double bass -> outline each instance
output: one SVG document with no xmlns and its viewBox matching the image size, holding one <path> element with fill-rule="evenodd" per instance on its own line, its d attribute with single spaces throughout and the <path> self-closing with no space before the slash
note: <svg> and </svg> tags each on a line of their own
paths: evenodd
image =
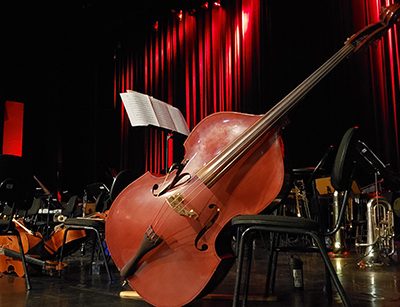
<svg viewBox="0 0 400 307">
<path fill-rule="evenodd" d="M 182 306 L 207 293 L 218 280 L 227 272 L 234 257 L 223 246 L 227 239 L 230 220 L 238 214 L 259 214 L 275 199 L 282 186 L 284 177 L 284 149 L 281 137 L 281 130 L 284 118 L 316 84 L 341 62 L 370 42 L 378 38 L 396 22 L 400 13 L 400 4 L 395 4 L 383 9 L 381 21 L 368 26 L 349 38 L 341 49 L 264 115 L 252 115 L 233 112 L 219 112 L 206 117 L 193 129 L 184 143 L 185 155 L 183 162 L 171 168 L 170 173 L 163 177 L 157 177 L 147 172 L 124 189 L 113 202 L 106 220 L 106 240 L 110 254 L 121 275 L 144 300 L 155 306 Z"/>
</svg>

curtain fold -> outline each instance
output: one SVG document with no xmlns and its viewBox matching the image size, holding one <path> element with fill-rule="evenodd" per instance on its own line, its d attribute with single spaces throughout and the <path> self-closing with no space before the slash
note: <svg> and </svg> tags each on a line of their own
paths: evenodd
<svg viewBox="0 0 400 307">
<path fill-rule="evenodd" d="M 378 150 L 384 156 L 380 157 L 385 161 L 391 164 L 393 168 L 399 170 L 400 166 L 399 127 L 398 119 L 400 87 L 399 55 L 399 29 L 398 25 L 394 25 L 382 38 L 374 43 L 369 49 L 369 58 L 370 78 L 375 115 L 375 126 Z M 393 4 L 395 1 L 375 0 L 353 0 L 353 7 L 358 8 L 354 11 L 353 18 L 355 25 L 360 28 L 380 20 L 381 8 Z"/>
<path fill-rule="evenodd" d="M 210 4 L 207 10 L 199 7 L 169 13 L 149 21 L 143 45 L 132 47 L 128 44 L 121 47 L 115 61 L 114 107 L 121 112 L 121 155 L 122 167 L 128 167 L 132 160 L 143 162 L 143 170 L 158 174 L 165 172 L 165 168 L 173 162 L 180 162 L 185 149 L 180 146 L 184 137 L 164 131 L 154 127 L 130 128 L 118 94 L 129 89 L 139 91 L 171 104 L 181 110 L 190 129 L 194 128 L 203 118 L 215 112 L 224 111 L 233 111 L 249 113 L 265 113 L 271 105 L 264 100 L 271 97 L 271 92 L 280 92 L 265 85 L 266 81 L 275 78 L 270 75 L 270 66 L 279 66 L 267 56 L 278 54 L 270 51 L 281 46 L 270 46 L 270 38 L 276 31 L 270 18 L 276 16 L 275 23 L 285 27 L 285 13 L 277 9 L 283 5 L 272 2 L 260 0 L 225 1 L 221 7 L 215 7 Z M 351 78 L 363 80 L 370 85 L 362 95 L 372 100 L 362 103 L 373 103 L 374 114 L 374 123 L 365 123 L 374 126 L 378 147 L 378 153 L 383 155 L 383 160 L 391 163 L 393 167 L 398 169 L 400 165 L 398 114 L 400 81 L 398 35 L 399 28 L 395 26 L 384 37 L 369 48 L 366 62 L 360 61 L 365 67 L 358 71 L 368 71 L 368 76 L 355 76 Z M 329 16 L 329 20 L 336 20 L 342 28 L 351 24 L 353 29 L 358 30 L 371 23 L 378 21 L 381 6 L 386 6 L 390 2 L 381 0 L 352 0 L 351 4 L 347 1 L 331 4 L 337 16 L 333 17 Z M 318 27 L 312 20 L 303 23 Z M 344 20 L 350 15 L 352 10 L 352 21 Z M 269 6 L 274 6 L 275 10 L 271 13 Z M 294 81 L 288 76 L 288 84 Z M 324 23 L 324 27 L 335 26 Z M 290 30 L 296 36 L 296 29 Z M 358 105 L 353 108 L 366 108 Z M 341 10 L 336 7 L 341 5 Z"/>
</svg>

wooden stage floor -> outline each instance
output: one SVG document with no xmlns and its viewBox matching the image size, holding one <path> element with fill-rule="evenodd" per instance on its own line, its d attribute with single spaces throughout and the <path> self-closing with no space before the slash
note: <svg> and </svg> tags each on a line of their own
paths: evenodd
<svg viewBox="0 0 400 307">
<path fill-rule="evenodd" d="M 0 307 L 39 306 L 66 307 L 73 306 L 130 306 L 141 307 L 150 305 L 139 298 L 123 298 L 119 295 L 124 291 L 131 291 L 128 285 L 123 286 L 115 266 L 111 263 L 112 270 L 115 281 L 109 282 L 104 268 L 96 275 L 91 275 L 85 259 L 73 255 L 64 259 L 68 264 L 61 276 L 40 272 L 31 272 L 31 280 L 32 288 L 28 293 L 25 289 L 25 281 L 23 277 L 19 277 L 12 273 L 4 273 L 0 275 Z M 248 306 L 341 306 L 340 298 L 334 289 L 333 303 L 329 302 L 323 291 L 324 281 L 324 274 L 321 257 L 317 254 L 296 254 L 303 260 L 304 284 L 304 290 L 294 289 L 288 263 L 290 254 L 282 252 L 279 257 L 276 285 L 276 296 L 267 300 L 263 295 L 263 290 L 265 283 L 265 260 L 262 254 L 256 253 L 250 291 L 251 295 Z M 393 261 L 384 265 L 367 268 L 361 268 L 357 267 L 358 255 L 350 252 L 348 256 L 331 258 L 338 275 L 354 306 L 400 306 L 400 266 L 395 256 Z M 194 301 L 188 306 L 203 307 L 231 306 L 234 286 L 235 265 L 215 290 L 206 297 Z"/>
</svg>

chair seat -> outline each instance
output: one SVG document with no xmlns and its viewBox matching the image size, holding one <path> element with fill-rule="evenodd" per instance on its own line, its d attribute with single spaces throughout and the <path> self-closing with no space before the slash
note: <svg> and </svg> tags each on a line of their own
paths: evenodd
<svg viewBox="0 0 400 307">
<path fill-rule="evenodd" d="M 289 228 L 297 228 L 306 229 L 312 231 L 317 231 L 320 227 L 319 223 L 312 220 L 300 217 L 287 216 L 267 215 L 240 215 L 232 218 L 232 226 L 250 226 L 248 225 L 256 226 L 273 226 Z"/>
<path fill-rule="evenodd" d="M 100 231 L 104 230 L 105 226 L 105 221 L 101 219 L 80 218 L 79 218 L 68 218 L 64 221 L 64 225 L 69 226 L 88 227 L 92 227 L 97 229 Z"/>
</svg>

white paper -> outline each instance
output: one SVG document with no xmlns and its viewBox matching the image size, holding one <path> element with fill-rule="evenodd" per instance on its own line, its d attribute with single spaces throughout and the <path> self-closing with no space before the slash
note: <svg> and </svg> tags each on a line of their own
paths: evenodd
<svg viewBox="0 0 400 307">
<path fill-rule="evenodd" d="M 150 125 L 163 128 L 171 131 L 180 133 L 184 135 L 189 135 L 190 131 L 180 110 L 175 107 L 153 97 L 134 91 L 128 91 L 125 93 L 120 93 L 121 98 L 125 107 L 131 126 L 145 126 Z"/>
<path fill-rule="evenodd" d="M 129 119 L 132 126 L 148 126 L 146 125 L 160 126 L 158 121 L 155 113 L 150 102 L 149 96 L 136 92 L 128 92 L 126 93 L 121 93 L 120 95 L 126 110 Z"/>
<path fill-rule="evenodd" d="M 155 112 L 160 127 L 173 131 L 177 131 L 175 126 L 174 121 L 169 112 L 169 105 L 159 100 L 152 97 L 150 97 L 150 100 L 152 104 L 154 112 Z"/>
<path fill-rule="evenodd" d="M 188 127 L 185 119 L 180 111 L 180 110 L 175 107 L 171 106 L 169 109 L 169 112 L 171 116 L 174 120 L 176 130 L 174 130 L 184 135 L 189 135 L 190 131 Z"/>
</svg>

